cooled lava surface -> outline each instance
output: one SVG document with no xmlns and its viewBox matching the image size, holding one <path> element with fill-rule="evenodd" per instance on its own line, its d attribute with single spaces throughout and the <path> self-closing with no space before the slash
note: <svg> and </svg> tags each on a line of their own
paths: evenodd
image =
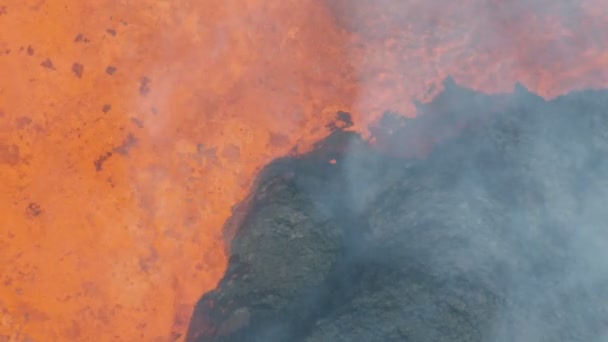
<svg viewBox="0 0 608 342">
<path fill-rule="evenodd" d="M 444 90 L 432 103 L 420 106 L 421 114 L 411 121 L 387 112 L 383 121 L 393 123 L 375 131 L 382 144 L 371 146 L 358 135 L 339 130 L 316 146 L 312 152 L 295 158 L 282 158 L 268 165 L 259 176 L 254 192 L 244 201 L 226 228 L 236 231 L 230 247 L 228 268 L 217 289 L 203 296 L 193 314 L 187 341 L 320 341 L 603 341 L 608 335 L 608 251 L 608 213 L 605 209 L 608 193 L 608 90 L 575 92 L 547 101 L 519 85 L 512 94 L 485 95 L 446 81 Z M 444 129 L 434 135 L 434 147 L 424 156 L 407 154 L 414 141 L 431 136 L 423 127 L 443 127 L 436 121 L 451 122 L 452 130 Z"/>
</svg>

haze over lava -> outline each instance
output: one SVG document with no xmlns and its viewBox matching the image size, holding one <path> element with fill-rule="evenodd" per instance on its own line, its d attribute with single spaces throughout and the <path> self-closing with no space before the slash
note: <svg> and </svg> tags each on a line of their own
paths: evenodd
<svg viewBox="0 0 608 342">
<path fill-rule="evenodd" d="M 405 1 L 389 0 L 310 0 L 298 1 L 226 0 L 127 1 L 9 0 L 0 5 L 0 245 L 0 340 L 35 341 L 168 341 L 182 338 L 193 306 L 201 293 L 213 289 L 226 267 L 222 226 L 231 213 L 231 206 L 244 197 L 257 171 L 271 160 L 295 150 L 302 151 L 327 134 L 327 127 L 339 110 L 352 112 L 356 129 L 363 130 L 386 110 L 410 116 L 416 115 L 411 100 L 427 101 L 439 91 L 440 81 L 450 74 L 461 84 L 486 92 L 510 91 L 517 80 L 541 96 L 550 97 L 575 89 L 608 86 L 608 1 L 520 0 Z"/>
</svg>

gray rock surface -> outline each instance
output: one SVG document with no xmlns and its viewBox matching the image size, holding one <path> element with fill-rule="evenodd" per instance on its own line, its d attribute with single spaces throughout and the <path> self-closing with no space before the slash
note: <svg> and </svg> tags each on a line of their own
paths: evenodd
<svg viewBox="0 0 608 342">
<path fill-rule="evenodd" d="M 572 93 L 548 102 L 518 87 L 509 95 L 487 96 L 460 87 L 447 80 L 446 89 L 432 104 L 420 105 L 420 117 L 410 121 L 388 115 L 375 129 L 378 147 L 370 148 L 354 134 L 337 131 L 308 155 L 275 161 L 261 173 L 254 192 L 242 205 L 236 229 L 230 248 L 230 265 L 217 289 L 204 295 L 195 309 L 186 341 L 607 341 L 608 333 L 608 91 Z M 421 146 L 430 141 L 435 146 L 429 154 L 417 159 L 410 146 Z"/>
</svg>

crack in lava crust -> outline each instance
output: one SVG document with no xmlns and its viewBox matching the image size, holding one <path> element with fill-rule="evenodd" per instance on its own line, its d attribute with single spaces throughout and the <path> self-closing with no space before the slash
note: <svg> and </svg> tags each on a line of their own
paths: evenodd
<svg viewBox="0 0 608 342">
<path fill-rule="evenodd" d="M 604 1 L 492 1 L 470 0 L 452 4 L 437 1 L 253 0 L 204 1 L 182 0 L 168 2 L 149 0 L 134 2 L 9 0 L 0 5 L 0 284 L 0 340 L 35 341 L 165 341 L 182 339 L 192 307 L 202 291 L 212 290 L 227 267 L 221 228 L 233 205 L 244 197 L 258 170 L 269 161 L 292 151 L 303 152 L 327 133 L 327 126 L 340 110 L 353 113 L 354 129 L 362 130 L 387 110 L 411 116 L 415 113 L 411 99 L 429 100 L 441 89 L 440 81 L 450 74 L 460 83 L 487 92 L 510 90 L 517 79 L 535 92 L 549 97 L 572 89 L 606 86 L 608 4 Z"/>
</svg>

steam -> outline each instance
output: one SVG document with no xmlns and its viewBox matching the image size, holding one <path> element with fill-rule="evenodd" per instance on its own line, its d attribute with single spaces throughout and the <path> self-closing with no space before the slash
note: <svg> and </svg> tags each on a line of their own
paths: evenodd
<svg viewBox="0 0 608 342">
<path fill-rule="evenodd" d="M 552 112 L 541 114 L 552 118 L 540 119 L 534 115 L 516 118 L 527 122 L 529 132 L 522 133 L 526 141 L 516 141 L 517 137 L 507 137 L 506 146 L 517 160 L 512 161 L 523 167 L 522 177 L 529 177 L 534 188 L 539 189 L 537 206 L 546 212 L 536 215 L 520 205 L 500 209 L 506 223 L 501 231 L 495 230 L 488 221 L 478 230 L 466 228 L 453 233 L 466 242 L 444 254 L 452 260 L 441 258 L 434 260 L 437 270 L 445 271 L 444 263 L 462 262 L 454 271 L 468 274 L 483 273 L 488 265 L 506 267 L 502 285 L 503 302 L 486 337 L 486 341 L 553 341 L 556 335 L 571 340 L 580 339 L 582 332 L 604 341 L 608 338 L 602 317 L 608 317 L 608 307 L 597 305 L 597 301 L 605 301 L 608 281 L 608 214 L 604 205 L 608 200 L 608 184 L 598 174 L 604 163 L 599 157 L 596 146 L 580 143 L 587 140 L 588 127 L 568 128 L 576 119 Z M 594 30 L 581 32 L 580 21 L 589 17 L 582 4 L 569 1 L 526 0 L 510 2 L 480 2 L 467 22 L 450 21 L 437 23 L 433 30 L 417 31 L 416 22 L 422 27 L 433 27 L 429 23 L 445 3 L 429 1 L 425 12 L 415 11 L 418 22 L 409 17 L 411 2 L 406 5 L 395 5 L 393 1 L 374 2 L 374 7 L 365 2 L 351 2 L 335 11 L 355 15 L 348 28 L 360 34 L 375 30 L 375 34 L 389 38 L 396 23 L 410 27 L 413 43 L 400 52 L 407 56 L 408 64 L 401 64 L 381 48 L 370 46 L 366 60 L 387 59 L 384 78 L 406 77 L 423 83 L 428 75 L 436 75 L 430 92 L 414 94 L 414 99 L 428 101 L 444 88 L 436 82 L 450 73 L 475 88 L 492 91 L 503 90 L 520 80 L 542 95 L 553 96 L 568 89 L 596 85 L 587 73 L 596 66 L 584 66 L 583 52 L 597 54 L 605 49 L 593 38 Z M 378 201 L 377 196 L 387 190 L 377 188 L 380 183 L 373 180 L 389 177 L 385 165 L 377 165 L 353 155 L 343 162 L 350 184 L 350 196 L 354 210 L 363 214 Z M 380 95 L 386 85 L 367 70 L 368 66 L 364 61 L 361 65 L 361 90 L 357 110 L 369 113 L 397 109 L 410 117 L 416 111 L 411 107 Z M 465 203 L 470 203 L 472 195 L 490 200 L 493 190 L 488 188 L 487 178 L 498 171 L 481 163 L 471 168 L 457 169 L 453 186 L 462 189 L 460 195 Z M 356 26 L 355 21 L 365 22 L 362 11 L 358 6 L 389 13 L 384 22 L 385 29 Z M 438 41 L 452 50 L 442 56 L 433 51 L 419 52 L 426 40 Z M 593 334 L 588 331 L 567 331 L 567 327 L 558 324 L 579 319 L 567 325 L 598 329 Z M 568 69 L 554 70 L 559 65 L 583 69 L 581 75 L 568 75 Z M 476 69 L 485 73 L 471 73 L 467 66 L 469 60 L 481 61 Z M 462 44 L 449 44 L 454 35 L 463 37 Z M 409 132 L 423 139 L 432 132 Z M 475 215 L 479 210 L 463 210 L 464 215 Z M 570 132 L 569 137 L 557 137 L 558 132 Z M 492 79 L 496 74 L 505 75 L 503 80 Z M 476 261 L 476 254 L 490 261 Z M 479 146 L 467 146 L 475 154 Z M 436 68 L 435 72 L 427 70 L 420 72 L 425 67 Z M 402 149 L 407 147 L 393 145 L 388 148 Z M 553 84 L 546 83 L 548 76 L 554 80 Z"/>
<path fill-rule="evenodd" d="M 461 150 L 446 147 L 451 137 L 430 140 L 442 146 L 421 163 L 434 163 L 433 158 L 452 158 L 454 170 L 438 172 L 451 174 L 451 195 L 461 198 L 462 206 L 450 213 L 436 213 L 452 225 L 446 233 L 457 241 L 448 250 L 432 253 L 435 272 L 447 277 L 465 276 L 483 283 L 490 273 L 500 273 L 501 281 L 491 283 L 500 295 L 501 304 L 485 337 L 486 341 L 536 341 L 608 339 L 605 317 L 608 313 L 607 299 L 608 271 L 608 212 L 604 205 L 608 200 L 608 183 L 601 174 L 607 170 L 600 151 L 607 152 L 598 140 L 605 137 L 592 126 L 606 127 L 600 113 L 589 114 L 574 119 L 576 100 L 557 99 L 547 112 L 530 114 L 526 108 L 517 118 L 499 118 L 497 126 L 487 126 L 488 134 L 503 134 L 500 138 L 487 138 L 491 142 L 501 141 L 505 145 L 489 147 L 487 153 L 504 153 L 504 156 L 488 156 L 488 164 L 475 163 L 463 168 L 458 163 L 472 158 L 449 154 L 468 153 L 482 156 L 484 147 L 462 142 Z M 468 1 L 467 6 L 435 1 L 384 1 L 329 1 L 338 22 L 356 35 L 370 39 L 352 54 L 359 55 L 360 89 L 355 111 L 376 119 L 385 111 L 396 111 L 406 116 L 420 116 L 417 121 L 426 120 L 432 123 L 400 132 L 408 138 L 388 140 L 387 150 L 406 150 L 410 146 L 423 146 L 430 137 L 446 126 L 445 117 L 425 118 L 431 112 L 416 111 L 411 100 L 429 101 L 443 90 L 455 92 L 452 82 L 439 84 L 448 74 L 476 89 L 487 92 L 510 91 L 517 81 L 549 99 L 570 90 L 602 85 L 589 73 L 603 74 L 607 71 L 587 56 L 604 54 L 606 47 L 596 38 L 600 20 L 588 8 L 607 6 L 591 1 L 578 2 L 541 0 L 501 1 Z M 350 206 L 356 214 L 364 217 L 388 190 L 386 186 L 408 171 L 397 171 L 357 153 L 361 146 L 352 146 L 352 153 L 342 163 L 349 184 Z M 518 84 L 504 107 L 516 113 L 522 101 L 532 108 L 545 102 Z M 491 115 L 481 105 L 473 114 L 455 98 L 443 112 L 456 111 L 470 115 L 457 130 L 477 122 Z M 504 180 L 513 176 L 515 184 L 528 183 L 536 192 L 533 199 L 519 197 L 530 189 L 495 188 L 492 177 Z M 469 223 L 478 218 L 480 225 L 459 227 L 459 215 L 469 216 Z M 402 234 L 412 227 L 395 224 L 400 231 L 384 231 L 381 235 Z M 513 195 L 513 205 L 505 206 L 492 201 Z M 502 163 L 513 175 L 501 175 L 502 170 L 491 163 Z M 403 89 L 400 80 L 416 86 Z M 500 222 L 486 220 L 493 215 L 499 217 Z M 410 94 L 407 103 L 397 97 Z M 589 134 L 598 134 L 591 143 Z M 580 99 L 580 110 L 587 108 Z M 510 128 L 516 131 L 511 135 L 505 131 Z M 399 38 L 393 37 L 396 30 L 400 32 Z M 604 92 L 593 96 L 608 97 Z M 379 21 L 369 20 L 378 15 Z M 384 65 L 380 70 L 371 67 Z"/>
<path fill-rule="evenodd" d="M 467 113 L 471 110 L 479 114 L 466 123 L 462 135 L 472 135 L 473 139 L 459 137 L 454 148 L 450 138 L 438 143 L 433 152 L 419 162 L 428 165 L 450 165 L 451 170 L 439 169 L 439 177 L 450 176 L 449 195 L 458 198 L 458 206 L 450 199 L 437 197 L 437 207 L 444 211 L 435 214 L 440 222 L 448 223 L 446 244 L 435 247 L 448 249 L 431 253 L 431 272 L 450 279 L 463 276 L 478 282 L 487 282 L 490 274 L 500 273 L 500 280 L 487 283 L 502 298 L 490 331 L 486 331 L 486 341 L 517 341 L 594 340 L 608 337 L 604 319 L 607 315 L 608 255 L 608 211 L 604 210 L 608 197 L 608 180 L 605 176 L 608 166 L 602 157 L 607 152 L 605 136 L 600 127 L 605 127 L 606 115 L 585 100 L 592 97 L 605 101 L 608 97 L 606 92 L 575 94 L 547 103 L 519 86 L 503 105 L 507 114 L 498 114 L 495 119 L 481 106 L 475 109 L 467 108 L 472 98 L 456 96 L 448 107 L 452 112 Z M 409 171 L 392 169 L 360 158 L 354 153 L 343 163 L 349 184 L 351 205 L 363 217 L 390 192 L 386 185 L 394 180 L 401 181 Z M 396 236 L 417 230 L 408 221 L 394 222 L 394 227 L 379 222 L 371 224 L 385 230 L 377 234 Z M 490 117 L 492 124 L 470 130 L 466 126 L 485 117 Z M 404 129 L 399 133 L 424 139 L 430 133 Z M 449 84 L 446 92 L 459 94 L 459 88 Z M 422 203 L 432 190 L 418 192 Z M 432 107 L 418 119 L 434 115 Z M 441 127 L 441 117 L 435 117 L 438 123 L 429 127 Z M 400 208 L 405 211 L 413 207 L 403 204 Z M 384 146 L 399 150 L 403 145 Z M 353 146 L 353 152 L 361 148 Z"/>
</svg>

